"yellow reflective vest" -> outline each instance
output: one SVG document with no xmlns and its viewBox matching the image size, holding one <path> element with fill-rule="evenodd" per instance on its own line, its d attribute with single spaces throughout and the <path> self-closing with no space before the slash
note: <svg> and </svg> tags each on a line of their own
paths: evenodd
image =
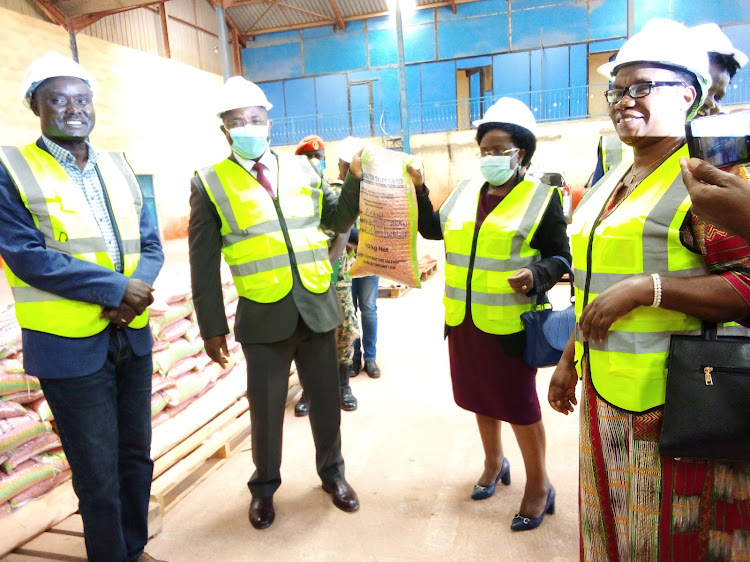
<svg viewBox="0 0 750 562">
<path fill-rule="evenodd" d="M 535 181 L 525 180 L 514 187 L 510 192 L 484 220 L 478 232 L 476 232 L 476 219 L 481 189 L 485 182 L 479 179 L 460 183 L 442 205 L 439 212 L 446 249 L 446 284 L 444 300 L 447 326 L 457 326 L 463 322 L 468 301 L 471 307 L 471 315 L 475 326 L 486 333 L 504 335 L 520 332 L 523 328 L 519 315 L 534 308 L 535 299 L 513 291 L 506 279 L 518 270 L 528 266 L 540 259 L 539 251 L 531 247 L 530 243 L 556 189 Z"/>
<path fill-rule="evenodd" d="M 585 306 L 609 287 L 632 276 L 656 273 L 665 276 L 684 277 L 709 274 L 702 257 L 685 248 L 680 241 L 680 231 L 691 203 L 680 172 L 679 159 L 688 156 L 687 147 L 682 147 L 646 178 L 603 220 L 600 220 L 614 190 L 631 165 L 625 161 L 609 171 L 586 195 L 577 208 L 571 228 L 576 292 L 575 312 L 578 320 Z M 576 342 L 576 359 L 580 360 L 587 353 L 592 382 L 598 394 L 610 404 L 631 412 L 642 412 L 664 405 L 668 351 L 672 334 L 700 334 L 701 321 L 695 317 L 667 309 L 641 306 L 615 321 L 611 326 L 606 342 L 583 342 L 579 336 Z M 719 329 L 725 334 L 737 325 L 727 325 Z"/>
<path fill-rule="evenodd" d="M 277 198 L 272 198 L 251 174 L 234 161 L 228 159 L 197 172 L 221 219 L 222 251 L 229 266 L 239 295 L 256 302 L 269 303 L 278 301 L 291 291 L 293 284 L 293 267 L 297 269 L 303 287 L 314 293 L 323 293 L 330 287 L 332 270 L 328 257 L 328 238 L 320 228 L 321 210 L 324 200 L 319 178 L 304 156 L 278 155 Z"/>
<path fill-rule="evenodd" d="M 23 147 L 1 147 L 0 158 L 14 182 L 25 205 L 32 215 L 35 225 L 43 234 L 47 248 L 115 270 L 99 228 L 84 193 L 54 157 L 33 143 Z M 100 318 L 102 306 L 85 302 L 69 300 L 33 287 L 21 280 L 8 268 L 5 272 L 14 297 L 16 313 L 20 327 L 66 337 L 79 338 L 92 336 L 104 330 L 109 324 L 108 320 Z M 132 275 L 140 261 L 140 220 L 143 201 L 136 179 L 121 153 L 99 153 L 96 166 L 103 181 L 105 196 L 109 199 L 116 229 L 120 236 L 122 245 L 123 273 L 127 276 Z M 149 314 L 145 311 L 128 325 L 132 328 L 146 327 Z"/>
</svg>

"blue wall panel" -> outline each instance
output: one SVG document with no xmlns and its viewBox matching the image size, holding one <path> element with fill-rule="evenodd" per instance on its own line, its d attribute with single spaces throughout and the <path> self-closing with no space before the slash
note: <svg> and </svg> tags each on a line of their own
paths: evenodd
<svg viewBox="0 0 750 562">
<path fill-rule="evenodd" d="M 492 57 L 488 56 L 484 57 L 475 57 L 467 59 L 463 59 L 455 61 L 457 70 L 464 69 L 474 68 L 484 66 L 490 66 L 492 63 Z"/>
<path fill-rule="evenodd" d="M 534 8 L 538 7 L 571 3 L 574 0 L 512 0 L 512 11 L 524 10 L 530 8 Z"/>
<path fill-rule="evenodd" d="M 611 51 L 616 51 L 620 49 L 625 42 L 625 39 L 615 39 L 617 40 L 601 41 L 589 44 L 589 53 L 597 53 Z"/>
<path fill-rule="evenodd" d="M 585 4 L 561 4 L 548 7 L 511 12 L 512 40 L 512 46 L 513 50 L 538 48 L 542 46 L 559 45 L 576 42 L 585 41 L 587 37 L 587 8 Z"/>
<path fill-rule="evenodd" d="M 455 103 L 444 103 L 456 99 L 456 73 L 454 61 L 430 63 L 421 65 L 422 119 L 423 132 L 450 130 L 457 128 L 457 119 Z"/>
<path fill-rule="evenodd" d="M 320 76 L 315 79 L 316 106 L 318 114 L 346 112 L 348 110 L 347 103 L 347 77 L 343 74 L 336 74 L 332 75 Z"/>
<path fill-rule="evenodd" d="M 406 90 L 407 104 L 409 112 L 409 126 L 411 134 L 418 134 L 423 132 L 422 121 L 422 92 L 421 73 L 422 65 L 412 65 L 406 67 L 406 81 L 407 85 Z M 399 101 L 400 92 L 398 88 L 394 91 Z M 400 113 L 397 121 L 400 131 Z M 396 105 L 396 109 L 400 112 L 400 105 Z"/>
<path fill-rule="evenodd" d="M 290 30 L 273 33 L 255 35 L 253 40 L 248 42 L 249 48 L 254 48 L 262 46 L 292 42 L 300 42 L 301 40 L 300 30 Z"/>
<path fill-rule="evenodd" d="M 580 44 L 570 46 L 570 113 L 571 117 L 585 117 L 588 113 L 588 88 L 586 87 L 588 83 L 588 56 L 586 44 Z"/>
<path fill-rule="evenodd" d="M 589 4 L 589 23 L 588 40 L 606 39 L 614 37 L 622 37 L 627 36 L 627 0 L 605 0 Z"/>
<path fill-rule="evenodd" d="M 530 90 L 538 93 L 529 96 L 529 106 L 537 120 L 542 119 L 541 110 L 541 97 L 538 92 L 542 89 L 542 57 L 541 50 L 535 50 L 530 52 Z"/>
<path fill-rule="evenodd" d="M 530 56 L 529 52 L 519 52 L 515 53 L 502 54 L 493 57 L 493 86 L 495 98 L 511 95 L 529 105 L 529 96 L 524 92 L 529 92 L 530 88 Z"/>
<path fill-rule="evenodd" d="M 380 80 L 381 102 L 384 115 L 382 122 L 387 133 L 393 136 L 399 136 L 401 128 L 400 119 L 400 107 L 399 103 L 400 95 L 398 72 L 396 68 L 384 69 L 380 71 Z M 419 81 L 418 74 L 414 79 L 409 80 L 411 70 L 419 67 L 411 66 L 406 67 L 407 75 L 407 84 L 413 85 L 419 90 Z M 411 101 L 407 92 L 407 101 Z"/>
<path fill-rule="evenodd" d="M 550 120 L 567 119 L 569 115 L 569 92 L 570 76 L 569 47 L 559 47 L 542 50 L 542 88 L 544 92 L 542 96 L 541 119 Z"/>
<path fill-rule="evenodd" d="M 369 64 L 371 68 L 388 65 L 397 64 L 398 62 L 397 42 L 395 29 L 377 29 L 368 32 Z"/>
<path fill-rule="evenodd" d="M 283 44 L 252 49 L 242 49 L 243 74 L 247 79 L 256 82 L 298 77 L 302 75 L 302 70 L 300 58 L 300 43 Z"/>
<path fill-rule="evenodd" d="M 365 33 L 341 33 L 328 37 L 305 40 L 304 45 L 304 67 L 306 75 L 314 75 L 366 68 L 367 60 Z"/>
<path fill-rule="evenodd" d="M 453 14 L 450 6 L 444 6 L 437 9 L 437 14 L 438 22 L 458 20 L 479 16 L 496 14 L 501 13 L 507 13 L 507 0 L 483 0 L 479 1 L 460 4 L 456 5 L 456 14 Z"/>
<path fill-rule="evenodd" d="M 368 25 L 366 25 L 368 32 L 370 31 L 382 29 L 391 29 L 395 30 L 395 20 L 394 16 L 390 15 L 386 15 L 366 20 Z"/>
<path fill-rule="evenodd" d="M 282 118 L 286 116 L 284 96 L 284 81 L 277 81 L 275 82 L 267 82 L 260 85 L 267 98 L 273 106 L 269 113 L 269 117 L 272 119 Z"/>
<path fill-rule="evenodd" d="M 508 36 L 508 24 L 507 15 L 501 14 L 438 23 L 438 59 L 448 59 L 482 55 L 507 51 L 509 47 Z M 462 4 L 461 6 L 467 6 L 472 4 Z"/>
<path fill-rule="evenodd" d="M 435 30 L 433 24 L 428 25 L 410 26 L 404 30 L 404 54 L 406 63 L 434 61 L 436 57 Z"/>
<path fill-rule="evenodd" d="M 284 95 L 285 99 L 286 115 L 290 117 L 305 116 L 316 114 L 315 86 L 313 78 L 300 78 L 302 79 L 289 80 L 284 83 Z"/>
</svg>

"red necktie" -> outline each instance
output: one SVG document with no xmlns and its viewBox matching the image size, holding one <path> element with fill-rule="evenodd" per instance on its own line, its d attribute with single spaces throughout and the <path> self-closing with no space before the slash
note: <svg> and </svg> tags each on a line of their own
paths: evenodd
<svg viewBox="0 0 750 562">
<path fill-rule="evenodd" d="M 256 162 L 252 169 L 256 172 L 257 176 L 257 180 L 264 188 L 269 194 L 273 198 L 275 198 L 275 194 L 273 188 L 271 184 L 264 174 L 266 166 L 260 162 Z"/>
</svg>

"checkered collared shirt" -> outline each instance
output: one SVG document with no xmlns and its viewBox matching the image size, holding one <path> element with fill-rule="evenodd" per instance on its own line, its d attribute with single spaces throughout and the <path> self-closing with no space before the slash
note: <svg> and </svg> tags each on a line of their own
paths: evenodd
<svg viewBox="0 0 750 562">
<path fill-rule="evenodd" d="M 80 187 L 86 198 L 106 244 L 108 253 L 117 271 L 122 272 L 121 254 L 111 217 L 108 209 L 102 184 L 95 166 L 98 159 L 98 154 L 88 142 L 86 143 L 88 151 L 88 159 L 82 171 L 78 168 L 74 156 L 67 150 L 61 147 L 43 135 L 42 138 L 50 153 L 63 167 L 76 184 Z"/>
</svg>

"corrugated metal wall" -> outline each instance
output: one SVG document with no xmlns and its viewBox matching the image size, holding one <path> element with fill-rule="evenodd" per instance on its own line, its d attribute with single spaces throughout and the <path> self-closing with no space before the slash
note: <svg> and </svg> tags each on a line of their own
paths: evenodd
<svg viewBox="0 0 750 562">
<path fill-rule="evenodd" d="M 208 0 L 172 0 L 166 3 L 168 17 L 168 31 L 172 59 L 209 72 L 220 74 L 221 70 L 218 48 L 217 20 L 215 10 Z M 144 7 L 105 17 L 80 32 L 113 43 L 164 57 L 165 52 L 162 37 L 159 11 L 154 7 Z M 50 21 L 32 0 L 0 0 L 1 7 L 38 19 Z M 229 49 L 231 61 L 232 48 L 230 43 Z"/>
</svg>

